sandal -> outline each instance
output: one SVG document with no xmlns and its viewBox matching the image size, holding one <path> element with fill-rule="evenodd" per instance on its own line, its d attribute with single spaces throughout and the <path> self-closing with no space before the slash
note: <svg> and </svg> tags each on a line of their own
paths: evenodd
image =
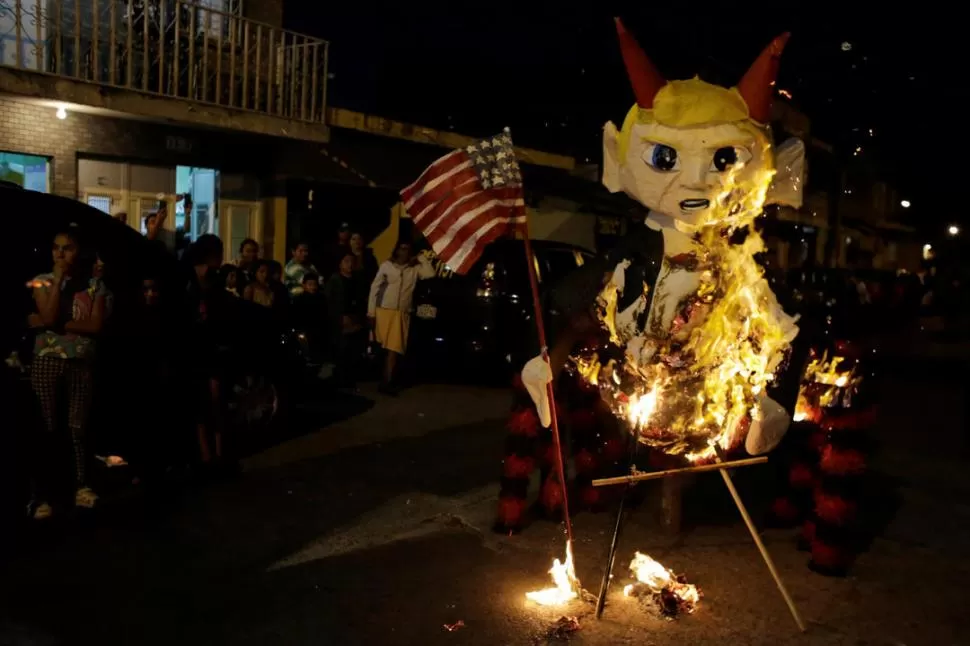
<svg viewBox="0 0 970 646">
<path fill-rule="evenodd" d="M 78 507 L 88 508 L 89 509 L 94 507 L 98 499 L 97 495 L 93 490 L 88 487 L 83 487 L 77 490 L 75 497 L 75 505 Z"/>
</svg>

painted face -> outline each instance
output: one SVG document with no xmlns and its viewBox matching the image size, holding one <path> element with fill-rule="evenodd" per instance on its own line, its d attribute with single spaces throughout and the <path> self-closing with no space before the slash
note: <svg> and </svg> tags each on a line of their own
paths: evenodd
<svg viewBox="0 0 970 646">
<path fill-rule="evenodd" d="M 607 160 L 604 179 L 652 210 L 662 213 L 689 227 L 711 223 L 716 213 L 723 215 L 729 207 L 737 189 L 771 169 L 771 156 L 767 140 L 753 128 L 731 123 L 685 128 L 675 128 L 656 123 L 633 124 L 625 157 L 614 166 Z M 607 140 L 607 157 L 618 152 L 619 145 Z M 605 137 L 613 136 L 608 130 Z"/>
<path fill-rule="evenodd" d="M 78 249 L 76 243 L 70 236 L 61 234 L 55 237 L 52 246 L 52 258 L 55 265 L 60 265 L 65 268 L 72 267 L 76 259 Z"/>
</svg>

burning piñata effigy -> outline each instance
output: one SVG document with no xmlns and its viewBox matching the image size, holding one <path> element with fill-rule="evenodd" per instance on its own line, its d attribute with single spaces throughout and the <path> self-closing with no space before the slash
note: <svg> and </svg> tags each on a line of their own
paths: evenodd
<svg viewBox="0 0 970 646">
<path fill-rule="evenodd" d="M 547 363 L 542 356 L 531 360 L 522 371 L 519 400 L 511 415 L 497 529 L 510 532 L 523 527 L 528 480 L 534 467 L 543 469 L 539 510 L 556 518 L 562 502 L 548 436 L 550 402 L 545 385 L 555 382 L 559 408 L 569 424 L 576 477 L 573 487 L 580 507 L 599 508 L 608 490 L 592 488 L 592 481 L 622 472 L 629 465 L 627 436 L 632 432 L 646 455 L 672 467 L 714 462 L 742 449 L 753 455 L 765 454 L 778 444 L 792 419 L 767 393 L 798 330 L 795 319 L 784 313 L 754 257 L 765 248 L 754 223 L 769 203 L 800 207 L 804 173 L 804 144 L 792 139 L 775 148 L 769 124 L 780 57 L 789 35 L 772 40 L 735 87 L 726 88 L 697 79 L 666 81 L 618 19 L 619 44 L 636 100 L 619 129 L 611 122 L 604 127 L 603 185 L 611 192 L 623 192 L 648 210 L 644 222 L 632 225 L 614 249 L 581 267 L 553 289 L 552 302 L 561 322 Z"/>
</svg>

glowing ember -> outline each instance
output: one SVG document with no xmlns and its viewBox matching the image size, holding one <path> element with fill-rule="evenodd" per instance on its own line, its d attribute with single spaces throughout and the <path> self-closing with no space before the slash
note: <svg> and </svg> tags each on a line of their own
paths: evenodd
<svg viewBox="0 0 970 646">
<path fill-rule="evenodd" d="M 637 551 L 629 567 L 637 582 L 624 587 L 624 596 L 635 598 L 649 597 L 655 601 L 663 614 L 672 616 L 681 613 L 693 613 L 700 598 L 700 592 L 694 585 L 687 583 L 684 578 L 678 576 L 647 555 Z"/>
<path fill-rule="evenodd" d="M 549 572 L 552 576 L 555 587 L 547 588 L 542 590 L 526 593 L 527 599 L 544 606 L 556 606 L 565 604 L 577 598 L 579 586 L 575 573 L 571 544 L 567 541 L 566 548 L 566 559 L 564 563 L 555 558 L 552 568 Z"/>
<path fill-rule="evenodd" d="M 690 232 L 691 252 L 664 259 L 665 268 L 696 275 L 697 287 L 678 299 L 670 330 L 654 321 L 654 311 L 644 320 L 647 288 L 643 285 L 641 297 L 619 312 L 617 295 L 625 289 L 622 263 L 598 298 L 597 311 L 606 339 L 603 347 L 587 350 L 571 358 L 573 367 L 589 384 L 596 385 L 615 414 L 628 422 L 639 441 L 695 463 L 713 460 L 718 446 L 726 450 L 741 444 L 752 420 L 760 415 L 759 403 L 797 333 L 796 320 L 784 313 L 754 257 L 765 247 L 753 224 L 756 218 L 761 215 L 774 170 L 764 170 L 742 180 L 736 174 L 724 185 L 728 187 L 709 211 L 709 218 Z M 670 297 L 662 286 L 666 276 L 662 271 L 653 300 L 661 303 Z M 740 243 L 734 233 L 746 232 Z"/>
</svg>

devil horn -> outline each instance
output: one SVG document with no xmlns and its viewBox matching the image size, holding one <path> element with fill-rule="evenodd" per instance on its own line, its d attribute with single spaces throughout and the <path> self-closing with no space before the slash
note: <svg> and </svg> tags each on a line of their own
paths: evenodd
<svg viewBox="0 0 970 646">
<path fill-rule="evenodd" d="M 666 82 L 646 55 L 634 37 L 626 29 L 619 18 L 615 18 L 616 25 L 620 47 L 628 76 L 635 94 L 638 106 L 643 109 L 651 109 L 657 92 L 664 86 Z"/>
<path fill-rule="evenodd" d="M 737 88 L 748 107 L 751 118 L 760 123 L 765 123 L 770 120 L 772 100 L 782 52 L 791 34 L 786 32 L 776 38 L 764 49 L 745 74 L 739 83 Z"/>
</svg>

